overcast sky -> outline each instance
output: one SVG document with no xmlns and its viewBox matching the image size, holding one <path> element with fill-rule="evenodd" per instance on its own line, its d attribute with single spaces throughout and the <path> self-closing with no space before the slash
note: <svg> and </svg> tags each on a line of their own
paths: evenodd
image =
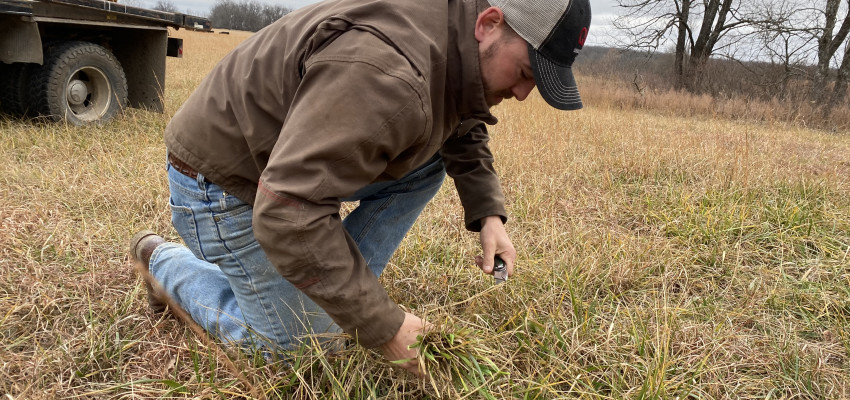
<svg viewBox="0 0 850 400">
<path fill-rule="evenodd" d="M 612 44 L 609 37 L 610 29 L 610 20 L 615 16 L 618 11 L 615 5 L 615 0 L 591 0 L 591 6 L 593 17 L 587 44 L 592 45 L 601 45 Z M 181 12 L 189 12 L 196 15 L 207 15 L 214 4 L 216 0 L 171 0 Z M 318 2 L 318 0 L 259 0 L 264 3 L 277 4 L 293 9 L 295 9 Z M 150 7 L 156 4 L 156 0 L 140 0 L 143 6 Z"/>
</svg>

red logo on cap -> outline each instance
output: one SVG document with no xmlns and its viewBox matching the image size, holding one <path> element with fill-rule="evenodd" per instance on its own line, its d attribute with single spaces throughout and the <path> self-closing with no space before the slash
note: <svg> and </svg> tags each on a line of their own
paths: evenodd
<svg viewBox="0 0 850 400">
<path fill-rule="evenodd" d="M 583 46 L 587 37 L 588 33 L 588 29 L 585 27 L 583 27 L 579 37 L 578 44 L 581 46 Z"/>
</svg>

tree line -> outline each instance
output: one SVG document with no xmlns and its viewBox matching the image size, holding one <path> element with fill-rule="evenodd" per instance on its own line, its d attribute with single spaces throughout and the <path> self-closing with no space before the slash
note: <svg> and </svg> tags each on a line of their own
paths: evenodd
<svg viewBox="0 0 850 400">
<path fill-rule="evenodd" d="M 755 66 L 750 77 L 778 97 L 789 97 L 798 92 L 802 83 L 806 86 L 806 100 L 819 105 L 825 117 L 837 106 L 846 102 L 850 67 L 850 46 L 847 41 L 850 30 L 850 0 L 617 0 L 617 5 L 625 11 L 613 23 L 626 40 L 620 44 L 628 49 L 655 52 L 672 49 L 673 56 L 670 66 L 674 88 L 694 93 L 710 92 L 716 73 L 710 66 L 711 60 L 726 59 Z M 767 62 L 771 74 L 764 74 L 765 68 L 756 67 Z"/>
<path fill-rule="evenodd" d="M 265 4 L 255 0 L 217 0 L 211 10 L 209 17 L 214 28 L 239 30 L 255 32 L 272 23 L 292 11 L 291 9 L 280 5 Z"/>
<path fill-rule="evenodd" d="M 287 7 L 262 3 L 257 0 L 217 0 L 208 16 L 214 28 L 238 30 L 256 32 L 292 11 Z M 169 12 L 178 12 L 176 5 L 170 0 L 157 0 L 152 9 Z M 124 0 L 125 4 L 131 5 L 139 0 Z"/>
</svg>

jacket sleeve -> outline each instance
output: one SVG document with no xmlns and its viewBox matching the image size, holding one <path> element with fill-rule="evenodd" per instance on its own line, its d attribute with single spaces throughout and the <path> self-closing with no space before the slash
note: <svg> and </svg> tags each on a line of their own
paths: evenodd
<svg viewBox="0 0 850 400">
<path fill-rule="evenodd" d="M 477 120 L 464 120 L 458 130 L 458 133 L 447 141 L 440 150 L 446 168 L 447 174 L 453 178 L 460 199 L 465 212 L 465 225 L 467 229 L 476 232 L 481 230 L 481 219 L 487 216 L 494 215 L 500 216 L 503 222 L 507 222 L 507 214 L 505 208 L 505 200 L 498 176 L 493 166 L 494 158 L 488 146 L 489 138 L 485 124 Z"/>
<path fill-rule="evenodd" d="M 260 179 L 254 210 L 254 228 L 256 238 L 280 273 L 327 312 L 341 328 L 368 348 L 384 344 L 396 334 L 404 318 L 404 313 L 390 298 L 341 224 L 339 199 L 370 183 L 384 171 L 388 162 L 424 140 L 425 120 L 421 98 L 409 79 L 400 79 L 408 62 L 382 42 L 367 33 L 350 31 L 305 63 L 304 75 L 284 125 Z M 370 49 L 362 55 L 350 55 L 351 46 Z"/>
</svg>

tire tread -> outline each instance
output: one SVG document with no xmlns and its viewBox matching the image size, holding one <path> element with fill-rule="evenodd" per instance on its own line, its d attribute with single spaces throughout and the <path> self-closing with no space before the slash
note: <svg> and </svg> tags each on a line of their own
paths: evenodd
<svg viewBox="0 0 850 400">
<path fill-rule="evenodd" d="M 120 64 L 111 52 L 102 46 L 93 43 L 80 41 L 71 41 L 45 45 L 45 64 L 33 74 L 30 94 L 30 98 L 34 100 L 35 111 L 39 114 L 47 116 L 54 120 L 59 121 L 65 119 L 75 124 L 81 124 L 71 115 L 64 115 L 67 108 L 66 102 L 60 94 L 65 88 L 65 82 L 60 78 L 81 59 L 91 56 L 100 58 L 106 62 L 118 76 L 118 82 L 112 82 L 113 90 L 117 95 L 119 104 L 117 110 L 104 116 L 104 120 L 108 120 L 127 105 L 127 96 L 128 90 L 126 77 Z"/>
<path fill-rule="evenodd" d="M 28 93 L 29 73 L 32 68 L 32 64 L 21 63 L 5 64 L 0 62 L 0 110 L 12 116 L 18 117 L 25 116 L 30 108 L 30 104 L 28 104 Z"/>
</svg>

